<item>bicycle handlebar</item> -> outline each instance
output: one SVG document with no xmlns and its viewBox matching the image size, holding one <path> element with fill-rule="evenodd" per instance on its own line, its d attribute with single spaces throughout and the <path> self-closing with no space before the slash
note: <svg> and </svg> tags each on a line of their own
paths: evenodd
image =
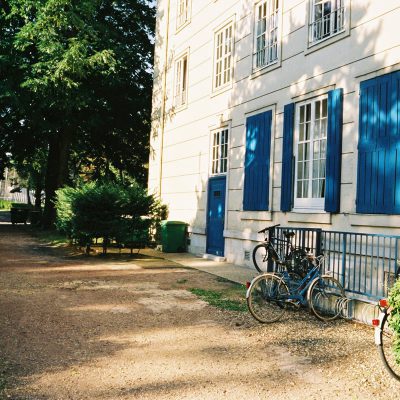
<svg viewBox="0 0 400 400">
<path fill-rule="evenodd" d="M 265 233 L 266 231 L 270 232 L 272 230 L 276 227 L 280 226 L 280 224 L 276 224 L 276 225 L 269 227 L 267 227 L 257 233 Z"/>
</svg>

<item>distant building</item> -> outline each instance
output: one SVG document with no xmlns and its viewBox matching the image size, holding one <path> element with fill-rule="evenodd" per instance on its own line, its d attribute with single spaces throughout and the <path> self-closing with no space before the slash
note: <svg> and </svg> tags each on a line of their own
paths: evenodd
<svg viewBox="0 0 400 400">
<path fill-rule="evenodd" d="M 400 233 L 400 4 L 398 0 L 375 1 L 353 0 L 268 0 L 256 1 L 234 0 L 158 0 L 149 187 L 151 192 L 158 193 L 170 209 L 169 219 L 187 221 L 191 235 L 189 251 L 225 256 L 231 262 L 249 264 L 248 253 L 261 237 L 256 233 L 267 225 L 278 224 L 297 227 L 320 227 L 331 231 Z"/>
</svg>

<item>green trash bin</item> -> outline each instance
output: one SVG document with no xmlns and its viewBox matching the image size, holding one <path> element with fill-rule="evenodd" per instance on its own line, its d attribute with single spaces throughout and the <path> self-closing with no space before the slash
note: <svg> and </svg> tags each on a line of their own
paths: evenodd
<svg viewBox="0 0 400 400">
<path fill-rule="evenodd" d="M 171 253 L 182 252 L 186 252 L 186 239 L 187 223 L 179 221 L 161 221 L 161 230 L 162 246 L 163 252 Z"/>
</svg>

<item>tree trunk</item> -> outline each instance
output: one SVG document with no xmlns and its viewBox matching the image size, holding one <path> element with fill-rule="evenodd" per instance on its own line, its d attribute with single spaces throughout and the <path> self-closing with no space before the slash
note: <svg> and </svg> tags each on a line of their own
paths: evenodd
<svg viewBox="0 0 400 400">
<path fill-rule="evenodd" d="M 42 223 L 44 228 L 50 228 L 54 225 L 56 217 L 55 200 L 56 190 L 62 187 L 65 181 L 65 178 L 67 174 L 69 155 L 69 151 L 71 140 L 71 135 L 69 131 L 64 131 L 50 139 L 45 182 L 45 205 Z"/>
<path fill-rule="evenodd" d="M 27 191 L 27 203 L 29 206 L 33 206 L 32 205 L 30 194 L 31 189 L 29 184 L 28 184 L 26 189 Z"/>
<path fill-rule="evenodd" d="M 42 189 L 41 185 L 37 185 L 35 188 L 35 203 L 34 205 L 36 209 L 40 209 L 41 207 L 41 199 L 43 187 Z"/>
</svg>

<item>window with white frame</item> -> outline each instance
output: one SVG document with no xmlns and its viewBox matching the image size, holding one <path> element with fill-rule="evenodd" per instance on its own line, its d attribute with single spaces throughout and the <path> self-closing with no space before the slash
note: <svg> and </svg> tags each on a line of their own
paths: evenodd
<svg viewBox="0 0 400 400">
<path fill-rule="evenodd" d="M 214 67 L 214 89 L 218 89 L 227 85 L 231 83 L 233 70 L 232 66 L 233 50 L 233 23 L 231 22 L 215 34 L 215 44 Z"/>
<path fill-rule="evenodd" d="M 256 4 L 254 39 L 255 37 L 253 60 L 253 68 L 258 69 L 270 65 L 278 60 L 278 39 L 279 17 L 279 7 L 280 5 L 279 0 L 264 0 Z"/>
<path fill-rule="evenodd" d="M 189 1 L 191 0 L 178 0 L 177 20 L 177 28 L 181 27 L 182 26 L 187 22 L 189 21 Z"/>
<path fill-rule="evenodd" d="M 332 36 L 345 30 L 345 8 L 344 6 L 345 0 L 311 0 L 311 19 L 309 27 L 309 40 L 311 44 L 317 43 Z"/>
<path fill-rule="evenodd" d="M 324 97 L 298 104 L 296 108 L 295 143 L 294 149 L 295 153 L 295 174 L 294 207 L 304 209 L 324 209 L 326 160 L 327 127 L 328 115 L 328 97 Z"/>
<path fill-rule="evenodd" d="M 175 107 L 179 108 L 187 104 L 187 95 L 188 61 L 188 55 L 186 54 L 179 58 L 176 62 L 175 72 L 175 84 L 174 103 Z"/>
<path fill-rule="evenodd" d="M 225 128 L 214 132 L 212 135 L 212 153 L 211 174 L 222 174 L 227 172 L 228 160 L 228 129 Z"/>
</svg>

